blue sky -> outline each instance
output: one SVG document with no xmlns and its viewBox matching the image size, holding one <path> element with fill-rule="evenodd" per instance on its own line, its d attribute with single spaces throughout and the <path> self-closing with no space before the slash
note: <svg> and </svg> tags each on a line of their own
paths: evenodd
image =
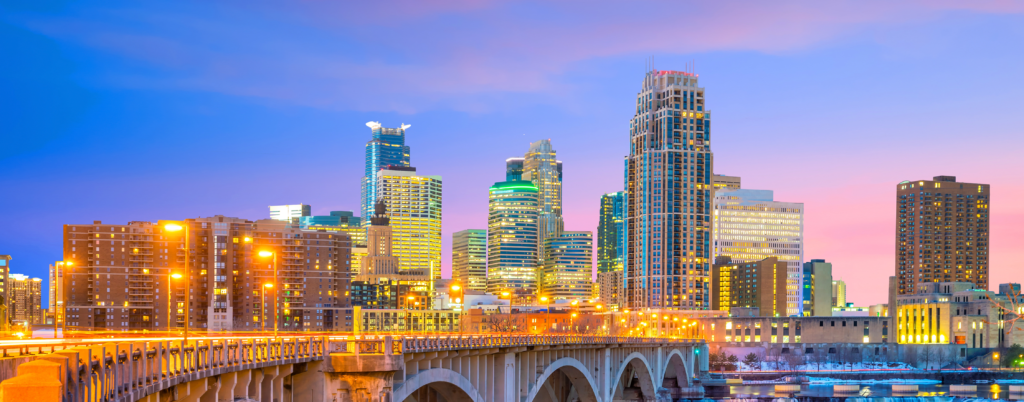
<svg viewBox="0 0 1024 402">
<path fill-rule="evenodd" d="M 124 2 L 6 3 L 0 7 L 0 37 L 5 61 L 0 64 L 0 223 L 0 254 L 13 254 L 13 271 L 45 278 L 47 264 L 59 259 L 61 224 L 186 218 L 219 214 L 250 219 L 266 218 L 268 205 L 299 202 L 313 205 L 314 213 L 357 209 L 368 120 L 391 126 L 407 123 L 413 163 L 421 173 L 444 176 L 444 264 L 450 266 L 450 233 L 485 226 L 487 186 L 503 178 L 504 158 L 521 155 L 531 141 L 549 137 L 565 164 L 564 211 L 568 230 L 596 230 L 599 196 L 622 188 L 622 157 L 628 153 L 628 122 L 647 58 L 659 69 L 682 69 L 691 61 L 707 91 L 717 172 L 742 176 L 745 188 L 775 190 L 777 200 L 806 203 L 805 257 L 832 260 L 836 274 L 849 282 L 850 300 L 862 305 L 885 302 L 881 279 L 893 273 L 895 184 L 948 173 L 964 181 L 992 184 L 992 284 L 1021 279 L 1010 271 L 1024 256 L 1024 207 L 1022 118 L 1020 94 L 1024 93 L 1024 4 L 1016 2 L 755 2 L 722 4 L 713 2 L 516 2 L 467 0 L 450 2 Z"/>
</svg>

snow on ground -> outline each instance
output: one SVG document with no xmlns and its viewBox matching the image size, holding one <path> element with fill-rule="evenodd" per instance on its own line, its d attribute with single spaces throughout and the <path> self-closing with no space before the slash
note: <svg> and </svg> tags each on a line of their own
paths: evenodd
<svg viewBox="0 0 1024 402">
<path fill-rule="evenodd" d="M 837 363 L 823 363 L 819 364 L 815 363 L 797 365 L 794 371 L 849 371 L 866 370 L 889 369 L 913 369 L 914 367 L 905 363 L 899 362 L 871 362 L 867 363 L 849 363 L 845 364 Z M 741 362 L 737 362 L 737 371 L 790 371 L 789 365 L 785 362 L 763 362 L 750 366 Z"/>
<path fill-rule="evenodd" d="M 809 384 L 885 384 L 938 384 L 942 382 L 940 380 L 918 379 L 894 379 L 876 380 L 872 379 L 868 380 L 848 380 L 836 379 L 825 377 L 817 378 L 811 377 L 809 380 Z"/>
</svg>

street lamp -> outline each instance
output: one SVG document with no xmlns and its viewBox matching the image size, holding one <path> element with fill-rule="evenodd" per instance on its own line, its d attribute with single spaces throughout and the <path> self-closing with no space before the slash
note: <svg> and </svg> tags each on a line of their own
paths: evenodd
<svg viewBox="0 0 1024 402">
<path fill-rule="evenodd" d="M 168 313 L 168 327 L 170 331 L 172 321 L 176 323 L 176 319 L 172 319 L 172 312 L 175 310 L 172 307 L 172 279 L 180 279 L 184 276 L 178 273 L 174 273 L 168 275 Z M 187 338 L 187 327 L 186 328 L 186 340 Z M 177 317 L 174 313 L 173 317 Z M 187 320 L 185 324 L 187 326 Z"/>
<path fill-rule="evenodd" d="M 550 329 L 550 310 L 549 297 L 545 296 L 543 296 L 538 299 L 546 305 L 545 329 L 546 333 L 549 327 Z"/>
<path fill-rule="evenodd" d="M 511 333 L 511 325 L 512 303 L 512 293 L 509 291 L 502 291 L 501 294 L 501 298 L 508 298 L 509 300 L 509 313 L 507 321 L 507 328 L 510 333 Z"/>
<path fill-rule="evenodd" d="M 407 295 L 407 301 L 405 305 L 406 309 L 406 331 L 412 333 L 411 322 L 411 311 L 410 306 L 415 300 L 415 296 L 411 295 Z"/>
<path fill-rule="evenodd" d="M 265 312 L 266 308 L 265 303 L 265 295 L 266 289 L 270 289 L 275 286 L 271 283 L 265 283 L 261 289 L 261 305 L 260 303 L 261 311 L 261 332 L 265 332 L 266 328 L 265 329 L 266 323 Z"/>
<path fill-rule="evenodd" d="M 259 251 L 258 255 L 265 258 L 268 257 L 273 257 L 273 271 L 274 279 L 273 283 L 278 285 L 277 252 L 268 251 L 264 250 L 265 251 Z M 280 290 L 274 292 L 274 305 L 275 309 L 274 316 L 274 337 L 276 341 L 278 334 L 278 314 L 279 296 Z"/>
<path fill-rule="evenodd" d="M 190 261 L 189 240 L 189 236 L 188 225 L 183 226 L 178 224 L 171 223 L 164 226 L 164 230 L 171 232 L 183 231 L 184 239 L 185 263 L 185 280 L 186 284 L 185 303 L 184 343 L 187 346 L 188 331 L 190 316 L 190 286 L 191 280 L 190 276 L 191 272 L 189 265 Z M 182 277 L 179 273 L 176 279 Z"/>
</svg>

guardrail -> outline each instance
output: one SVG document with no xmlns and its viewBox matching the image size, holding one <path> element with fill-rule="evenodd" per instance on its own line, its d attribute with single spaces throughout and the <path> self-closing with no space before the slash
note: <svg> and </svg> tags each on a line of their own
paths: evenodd
<svg viewBox="0 0 1024 402">
<path fill-rule="evenodd" d="M 329 338 L 329 352 L 334 353 L 375 354 L 383 353 L 390 354 L 423 352 L 460 349 L 549 345 L 596 344 L 634 344 L 639 345 L 662 344 L 680 344 L 703 343 L 702 339 L 628 337 L 610 336 L 566 335 L 517 335 L 471 334 L 461 335 L 410 336 L 371 335 Z"/>
<path fill-rule="evenodd" d="M 224 373 L 268 366 L 324 359 L 324 339 L 320 337 L 295 337 L 277 340 L 267 339 L 240 340 L 236 339 L 207 339 L 192 341 L 186 344 L 180 341 L 106 343 L 67 348 L 38 358 L 61 363 L 65 372 L 61 379 L 63 402 L 101 402 L 132 401 L 188 381 Z"/>
</svg>

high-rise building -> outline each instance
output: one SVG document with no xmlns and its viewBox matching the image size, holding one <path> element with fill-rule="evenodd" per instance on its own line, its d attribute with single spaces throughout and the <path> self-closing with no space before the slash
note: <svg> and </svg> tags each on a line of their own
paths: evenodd
<svg viewBox="0 0 1024 402">
<path fill-rule="evenodd" d="M 352 301 L 354 306 L 371 308 L 410 309 L 427 309 L 430 304 L 430 270 L 425 268 L 402 269 L 400 260 L 394 253 L 394 233 L 391 223 L 393 215 L 389 215 L 383 197 L 375 205 L 374 213 L 369 219 L 370 224 L 367 228 L 367 253 L 360 263 L 360 270 L 354 277 L 352 283 Z"/>
<path fill-rule="evenodd" d="M 293 205 L 285 205 L 269 206 L 270 212 L 270 219 L 288 222 L 292 222 L 296 219 L 300 219 L 303 217 L 311 216 L 311 206 L 304 204 L 295 204 Z"/>
<path fill-rule="evenodd" d="M 398 128 L 383 128 L 379 122 L 372 121 L 365 124 L 371 129 L 372 139 L 365 145 L 365 158 L 364 175 L 361 182 L 361 216 L 366 217 L 372 214 L 374 205 L 380 197 L 377 190 L 377 186 L 379 181 L 377 175 L 381 169 L 410 167 L 410 147 L 405 145 L 405 132 L 411 125 L 403 124 Z M 369 222 L 363 222 L 364 226 Z"/>
<path fill-rule="evenodd" d="M 897 185 L 896 256 L 895 272 L 899 282 L 899 294 L 914 294 L 918 284 L 929 282 L 972 282 L 980 289 L 988 289 L 989 273 L 989 225 L 990 185 L 958 182 L 954 176 L 935 176 L 933 180 L 903 181 Z"/>
<path fill-rule="evenodd" d="M 548 297 L 553 300 L 562 299 L 587 299 L 591 297 L 593 265 L 592 259 L 593 241 L 593 233 L 588 231 L 563 231 L 556 236 L 551 236 L 544 239 L 545 247 L 545 263 L 540 274 L 540 294 Z"/>
<path fill-rule="evenodd" d="M 556 159 L 556 152 L 552 147 L 550 140 L 546 139 L 531 143 L 522 163 L 522 180 L 530 181 L 537 187 L 539 208 L 538 223 L 539 233 L 538 256 L 543 264 L 544 258 L 544 239 L 557 236 L 563 230 L 564 224 L 562 218 L 562 163 Z"/>
<path fill-rule="evenodd" d="M 626 237 L 625 214 L 626 193 L 621 191 L 613 193 L 604 194 L 601 199 L 597 249 L 598 255 L 598 272 L 622 271 L 624 265 L 625 241 Z"/>
<path fill-rule="evenodd" d="M 7 307 L 9 307 L 10 283 L 9 279 L 12 256 L 10 255 L 0 255 L 0 298 L 0 305 Z M 6 329 L 6 325 L 7 321 L 6 317 L 0 317 L 0 329 Z"/>
<path fill-rule="evenodd" d="M 741 262 L 731 261 L 728 256 L 721 256 L 716 258 L 712 271 L 712 309 L 727 311 L 732 308 L 758 308 L 760 316 L 785 316 L 788 310 L 785 292 L 787 285 L 787 268 L 785 263 L 779 262 L 776 257 L 770 257 L 754 262 Z"/>
<path fill-rule="evenodd" d="M 814 259 L 803 264 L 803 315 L 808 316 L 832 316 L 832 311 L 831 284 L 832 284 L 832 264 L 822 259 Z"/>
<path fill-rule="evenodd" d="M 394 254 L 399 260 L 399 265 L 402 270 L 423 270 L 431 273 L 430 277 L 440 280 L 441 270 L 442 177 L 416 175 L 415 168 L 391 168 L 377 171 L 377 183 L 376 192 L 387 207 L 389 212 L 394 241 Z"/>
<path fill-rule="evenodd" d="M 277 296 L 281 328 L 287 331 L 319 331 L 346 326 L 340 309 L 348 307 L 350 241 L 347 235 L 317 230 L 303 230 L 286 222 L 275 220 L 250 221 L 222 216 L 207 218 L 151 222 L 136 221 L 121 225 L 101 223 L 64 225 L 64 261 L 72 262 L 62 280 L 68 327 L 87 330 L 153 330 L 184 326 L 187 308 L 190 328 L 219 330 L 264 328 L 264 318 L 274 318 L 274 296 Z M 276 284 L 263 302 L 263 284 L 275 284 L 276 270 Z M 190 281 L 191 297 L 186 303 L 186 281 Z M 274 257 L 260 257 L 259 251 L 273 251 Z M 171 279 L 175 273 L 183 275 L 182 279 Z"/>
<path fill-rule="evenodd" d="M 624 307 L 622 302 L 623 270 L 617 271 L 597 272 L 597 285 L 599 288 L 599 302 L 605 304 L 609 311 L 616 311 Z"/>
<path fill-rule="evenodd" d="M 803 228 L 804 207 L 802 203 L 779 202 L 773 200 L 773 192 L 769 190 L 716 190 L 714 201 L 713 256 L 729 256 L 733 261 L 742 262 L 760 261 L 768 257 L 777 257 L 779 261 L 787 266 L 788 277 L 786 293 L 787 299 L 787 310 L 784 316 L 801 315 L 803 304 L 802 300 Z"/>
<path fill-rule="evenodd" d="M 741 178 L 738 176 L 728 176 L 724 175 L 714 174 L 712 179 L 713 183 L 714 190 L 735 189 L 741 189 Z"/>
<path fill-rule="evenodd" d="M 831 291 L 832 307 L 838 307 L 842 308 L 847 306 L 846 285 L 845 281 L 841 280 L 832 280 Z"/>
<path fill-rule="evenodd" d="M 22 322 L 28 324 L 44 324 L 44 317 L 42 312 L 41 297 L 41 286 L 42 280 L 39 278 L 31 278 L 25 275 L 19 274 L 11 274 L 9 277 L 11 284 L 9 315 L 12 320 Z"/>
<path fill-rule="evenodd" d="M 452 250 L 452 277 L 460 283 L 466 290 L 485 291 L 487 283 L 487 229 L 467 229 L 453 233 Z"/>
<path fill-rule="evenodd" d="M 531 182 L 513 180 L 495 183 L 489 190 L 489 211 L 487 235 L 487 292 L 516 291 L 535 295 L 537 291 L 538 259 L 538 217 L 539 205 L 538 188 Z"/>
<path fill-rule="evenodd" d="M 711 230 L 712 155 L 710 145 L 710 114 L 704 109 L 705 91 L 698 84 L 698 75 L 685 72 L 652 70 L 645 75 L 641 91 L 637 94 L 635 114 L 630 123 L 630 151 L 626 164 L 627 243 L 625 269 L 625 301 L 628 308 L 668 308 L 704 310 L 710 307 L 708 284 L 711 257 L 710 240 Z"/>
</svg>

